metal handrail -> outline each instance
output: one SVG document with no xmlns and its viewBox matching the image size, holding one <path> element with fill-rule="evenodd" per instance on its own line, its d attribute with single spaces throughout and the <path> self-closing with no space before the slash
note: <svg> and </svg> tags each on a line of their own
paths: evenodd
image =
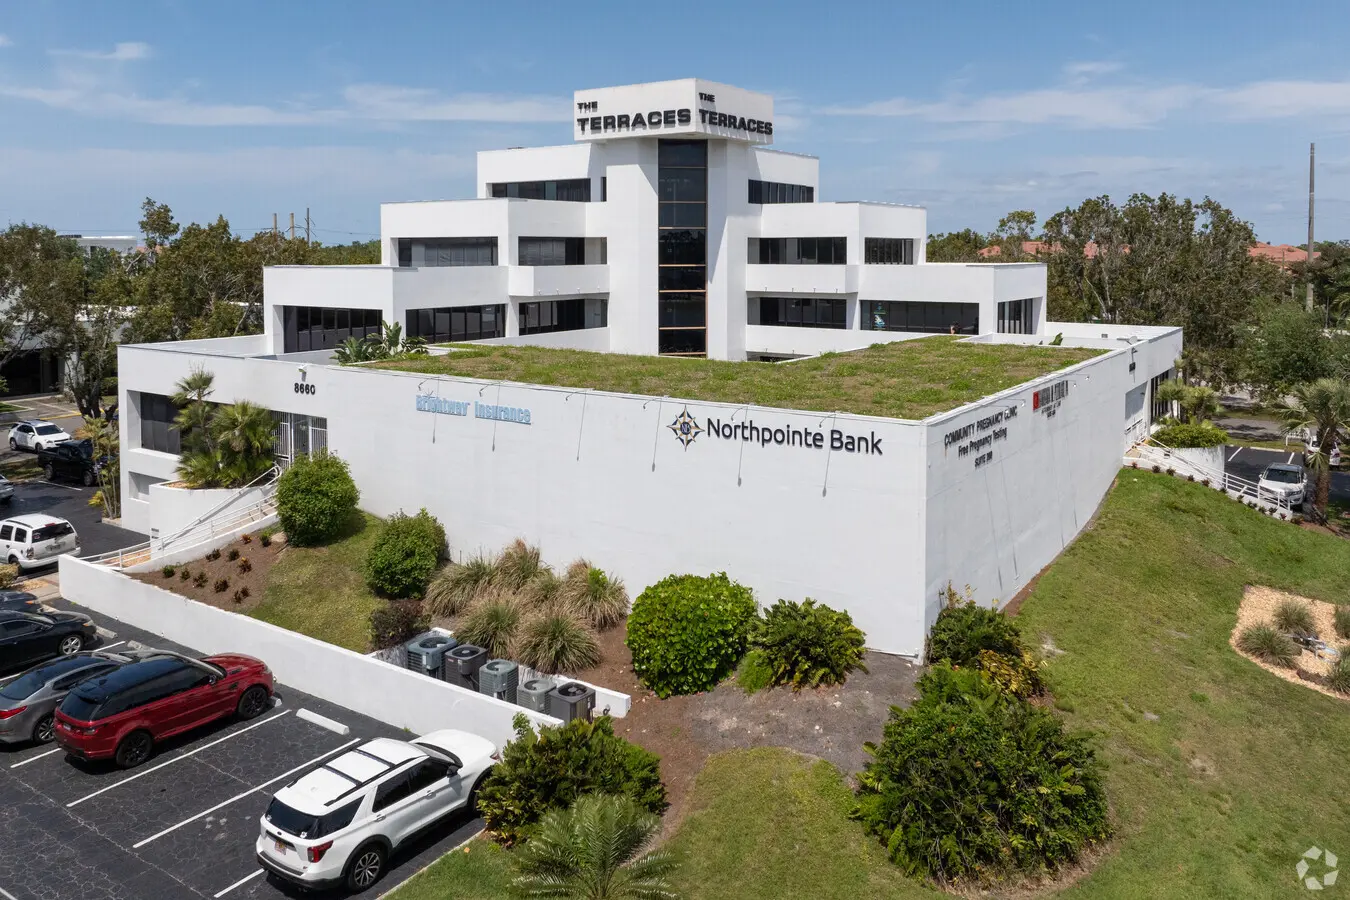
<svg viewBox="0 0 1350 900">
<path fill-rule="evenodd" d="M 237 500 L 237 495 L 224 500 L 173 534 L 159 538 L 160 547 L 163 547 L 210 518 L 218 512 Z M 237 490 L 246 490 L 261 482 L 270 481 L 274 482 L 280 473 L 279 467 L 275 465 Z"/>
<path fill-rule="evenodd" d="M 1225 472 L 1215 472 L 1182 456 L 1175 455 L 1177 450 L 1161 443 L 1152 438 L 1136 446 L 1142 458 L 1147 458 L 1146 451 L 1155 448 L 1163 451 L 1162 460 L 1170 465 L 1180 463 L 1182 468 L 1190 469 L 1192 474 L 1218 482 L 1224 492 L 1232 491 L 1238 494 L 1292 513 L 1292 507 L 1284 498 L 1272 495 L 1264 495 L 1260 492 L 1259 484 Z"/>
<path fill-rule="evenodd" d="M 215 535 L 233 530 L 242 524 L 264 518 L 275 510 L 275 497 L 270 497 L 237 511 L 228 517 L 199 524 L 194 530 L 204 536 L 205 540 L 187 544 L 185 548 L 191 548 L 205 542 Z M 154 548 L 152 540 L 100 554 L 81 558 L 85 562 L 104 564 L 116 559 L 118 568 L 126 567 L 126 557 L 136 557 L 142 554 L 152 555 Z M 190 533 L 186 530 L 181 530 L 173 535 L 174 540 Z M 209 525 L 209 530 L 201 531 L 201 524 Z M 139 564 L 147 560 L 137 559 L 132 564 Z M 159 549 L 163 549 L 162 542 Z"/>
<path fill-rule="evenodd" d="M 160 541 L 159 546 L 162 551 L 171 542 L 176 542 L 186 536 L 203 532 L 203 525 L 208 529 L 204 532 L 210 537 L 225 531 L 231 531 L 240 524 L 260 518 L 272 512 L 276 505 L 275 498 L 270 496 L 254 504 L 236 511 L 229 516 L 218 519 L 199 521 L 196 525 L 183 529 Z M 188 544 L 189 547 L 196 544 Z"/>
</svg>

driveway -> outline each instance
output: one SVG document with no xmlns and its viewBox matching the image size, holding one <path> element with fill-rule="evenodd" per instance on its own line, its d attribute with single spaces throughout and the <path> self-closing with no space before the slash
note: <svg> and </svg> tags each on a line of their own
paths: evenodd
<svg viewBox="0 0 1350 900">
<path fill-rule="evenodd" d="M 148 537 L 136 532 L 102 523 L 102 507 L 91 507 L 88 502 L 96 489 L 60 482 L 33 481 L 15 484 L 14 497 L 8 507 L 0 507 L 0 518 L 30 513 L 45 514 L 66 519 L 72 523 L 81 539 L 81 555 L 86 556 L 108 552 L 144 542 Z M 53 563 L 51 570 L 56 571 Z"/>
</svg>

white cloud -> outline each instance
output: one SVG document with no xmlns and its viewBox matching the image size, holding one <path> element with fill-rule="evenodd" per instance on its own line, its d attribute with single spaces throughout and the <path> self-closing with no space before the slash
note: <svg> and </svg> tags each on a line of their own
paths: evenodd
<svg viewBox="0 0 1350 900">
<path fill-rule="evenodd" d="M 432 89 L 380 84 L 355 84 L 344 89 L 343 96 L 347 103 L 345 113 L 353 118 L 388 121 L 562 122 L 571 119 L 570 99 L 562 97 L 473 94 L 444 95 Z"/>
<path fill-rule="evenodd" d="M 0 96 L 40 103 L 46 106 L 91 116 L 120 119 L 150 124 L 194 126 L 243 126 L 308 124 L 332 120 L 338 116 L 335 112 L 278 109 L 260 105 L 199 103 L 183 97 L 148 98 L 133 94 L 123 94 L 107 91 L 92 90 L 85 86 L 42 88 L 19 87 L 0 84 Z"/>
<path fill-rule="evenodd" d="M 7 35 L 0 33 L 0 48 L 12 46 L 14 42 Z"/>
<path fill-rule="evenodd" d="M 1077 81 L 1114 73 L 1123 69 L 1123 64 L 1115 61 L 1079 61 L 1066 64 L 1063 68 L 1064 75 L 1071 80 Z"/>
<path fill-rule="evenodd" d="M 120 42 L 115 44 L 113 49 L 107 52 L 58 49 L 49 51 L 52 55 L 74 57 L 84 59 L 104 61 L 134 61 L 149 58 L 151 49 L 150 45 L 142 42 Z"/>
</svg>

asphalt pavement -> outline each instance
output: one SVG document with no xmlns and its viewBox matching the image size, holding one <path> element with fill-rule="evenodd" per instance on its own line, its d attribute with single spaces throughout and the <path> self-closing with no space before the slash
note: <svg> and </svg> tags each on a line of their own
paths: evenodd
<svg viewBox="0 0 1350 900">
<path fill-rule="evenodd" d="M 1302 465 L 1302 451 L 1277 450 L 1230 445 L 1225 448 L 1226 457 L 1225 472 L 1256 483 L 1265 467 L 1277 463 Z M 1330 495 L 1333 500 L 1344 503 L 1350 503 L 1350 471 L 1340 470 L 1332 471 Z"/>
<path fill-rule="evenodd" d="M 148 536 L 102 522 L 102 506 L 90 506 L 89 501 L 96 489 L 62 482 L 34 481 L 16 484 L 12 501 L 8 505 L 0 506 L 0 518 L 26 514 L 45 514 L 65 519 L 71 522 L 80 538 L 82 557 L 107 552 L 144 542 Z"/>
</svg>

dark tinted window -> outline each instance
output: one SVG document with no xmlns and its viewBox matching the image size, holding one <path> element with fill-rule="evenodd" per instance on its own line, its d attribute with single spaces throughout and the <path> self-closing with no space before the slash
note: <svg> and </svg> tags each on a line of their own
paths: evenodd
<svg viewBox="0 0 1350 900">
<path fill-rule="evenodd" d="M 303 813 L 296 810 L 277 799 L 273 798 L 265 814 L 267 821 L 284 832 L 308 840 L 317 839 L 334 833 L 348 826 L 354 817 L 360 805 L 360 800 L 319 816 Z"/>
<path fill-rule="evenodd" d="M 60 706 L 60 711 L 70 718 L 81 721 L 90 721 L 95 718 L 98 706 L 98 701 L 81 696 L 76 692 L 72 692 L 65 697 Z"/>
<path fill-rule="evenodd" d="M 868 264 L 914 264 L 914 239 L 884 238 L 870 238 L 864 238 L 864 262 Z"/>
<path fill-rule="evenodd" d="M 0 624 L 0 633 L 7 637 L 14 637 L 37 632 L 41 627 L 39 623 L 27 620 L 21 619 L 8 621 Z"/>
<path fill-rule="evenodd" d="M 427 788 L 445 779 L 450 773 L 449 766 L 443 762 L 428 759 L 417 764 L 409 774 L 410 793 L 416 793 Z"/>
<path fill-rule="evenodd" d="M 144 685 L 163 676 L 183 669 L 188 665 L 173 657 L 156 657 L 124 666 L 82 687 L 79 691 L 94 700 L 102 699 L 132 688 Z"/>
<path fill-rule="evenodd" d="M 404 772 L 381 785 L 377 790 L 373 805 L 373 811 L 378 811 L 392 805 L 409 796 L 413 790 L 408 779 L 408 773 Z"/>
<path fill-rule="evenodd" d="M 139 392 L 139 403 L 141 448 L 175 454 L 181 453 L 181 444 L 180 435 L 174 423 L 178 410 L 167 396 L 143 392 Z"/>
<path fill-rule="evenodd" d="M 810 186 L 769 182 L 758 180 L 749 180 L 748 201 L 753 204 L 772 204 L 814 202 L 814 188 Z"/>
<path fill-rule="evenodd" d="M 36 543 L 41 541 L 50 540 L 69 535 L 75 532 L 70 523 L 62 522 L 48 525 L 39 528 L 34 531 L 32 537 L 32 542 Z"/>
<path fill-rule="evenodd" d="M 804 237 L 800 238 L 749 238 L 748 261 L 753 264 L 846 264 L 847 242 L 845 237 Z"/>
<path fill-rule="evenodd" d="M 505 336 L 505 305 L 488 305 L 481 306 L 407 310 L 406 316 L 406 334 L 410 337 L 420 337 L 431 343 L 437 343 L 480 340 Z"/>
<path fill-rule="evenodd" d="M 49 681 L 64 674 L 90 668 L 92 664 L 87 658 L 75 657 L 55 661 L 35 668 L 0 689 L 0 697 L 16 700 L 27 698 Z"/>
<path fill-rule="evenodd" d="M 104 662 L 86 666 L 53 682 L 53 690 L 68 690 L 82 681 L 108 673 L 117 665 L 109 662 Z"/>
<path fill-rule="evenodd" d="M 36 428 L 36 434 L 44 436 L 59 433 L 60 429 L 53 425 L 43 425 Z"/>
</svg>

